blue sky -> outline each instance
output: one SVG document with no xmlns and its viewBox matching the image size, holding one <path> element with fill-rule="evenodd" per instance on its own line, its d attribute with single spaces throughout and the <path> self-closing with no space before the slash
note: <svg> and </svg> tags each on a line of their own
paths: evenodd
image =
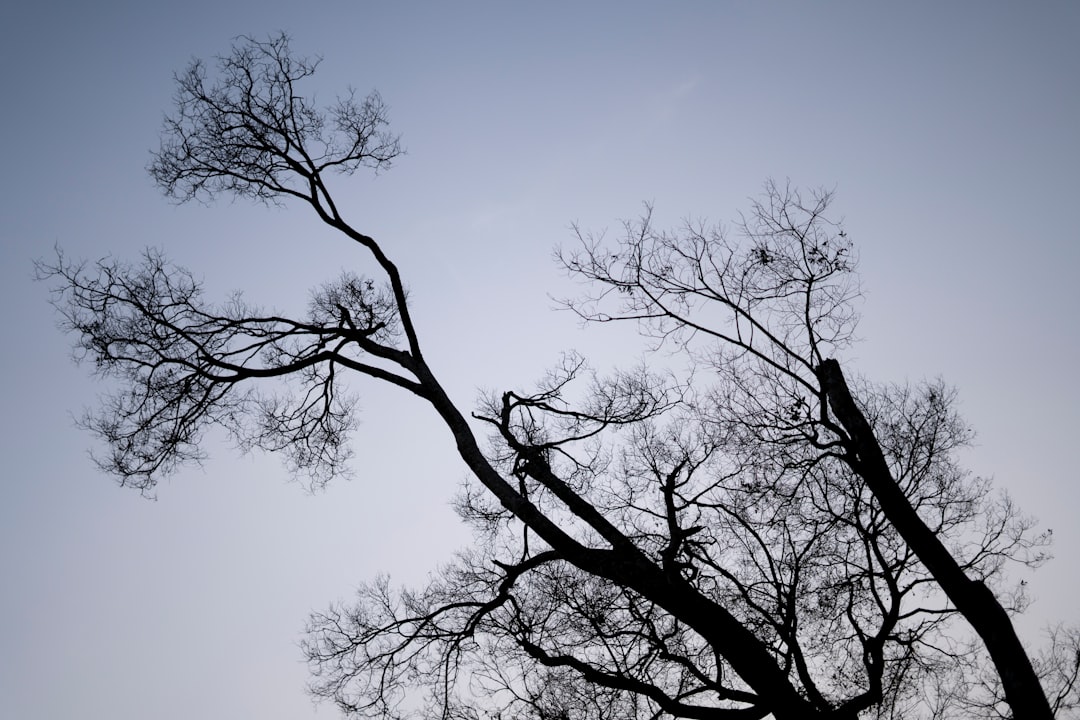
<svg viewBox="0 0 1080 720">
<path fill-rule="evenodd" d="M 31 282 L 31 261 L 59 245 L 74 257 L 132 256 L 152 244 L 203 276 L 213 296 L 242 287 L 250 299 L 286 310 L 303 306 L 309 288 L 351 266 L 351 251 L 300 208 L 269 209 L 240 202 L 174 207 L 155 190 L 144 170 L 172 96 L 171 76 L 191 59 L 226 51 L 234 35 L 289 31 L 295 50 L 325 58 L 315 84 L 327 100 L 348 86 L 381 91 L 409 154 L 387 174 L 346 183 L 340 193 L 356 226 L 382 240 L 409 282 L 429 358 L 461 405 L 470 408 L 479 388 L 527 387 L 564 349 L 577 348 L 604 366 L 635 359 L 640 349 L 628 332 L 581 328 L 548 298 L 572 290 L 550 259 L 553 246 L 573 240 L 569 225 L 612 230 L 651 201 L 663 226 L 688 218 L 731 220 L 768 177 L 837 188 L 836 209 L 862 250 L 864 339 L 844 361 L 867 378 L 889 382 L 940 376 L 959 387 L 962 411 L 980 435 L 965 459 L 974 471 L 990 475 L 1056 536 L 1055 560 L 1030 580 L 1035 603 L 1023 626 L 1033 639 L 1046 621 L 1080 622 L 1080 527 L 1073 521 L 1080 496 L 1074 437 L 1080 425 L 1080 230 L 1074 219 L 1080 193 L 1080 6 L 1075 3 L 657 3 L 125 2 L 42 2 L 5 7 L 0 25 L 4 153 L 0 205 L 3 409 L 0 414 L 0 718 L 334 718 L 333 708 L 310 705 L 298 643 L 306 616 L 380 572 L 414 583 L 468 540 L 447 504 L 464 474 L 445 432 L 420 404 L 384 388 L 363 385 L 356 479 L 311 496 L 287 480 L 275 458 L 242 457 L 215 443 L 211 460 L 164 483 L 155 503 L 117 487 L 88 463 L 91 440 L 70 421 L 101 389 L 71 361 L 42 287 Z"/>
</svg>

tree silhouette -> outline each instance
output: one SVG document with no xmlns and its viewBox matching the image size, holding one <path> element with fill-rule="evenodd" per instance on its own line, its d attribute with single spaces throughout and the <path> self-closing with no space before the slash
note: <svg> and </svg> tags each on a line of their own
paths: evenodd
<svg viewBox="0 0 1080 720">
<path fill-rule="evenodd" d="M 346 273 L 315 291 L 306 315 L 292 318 L 266 312 L 236 296 L 224 304 L 208 303 L 193 275 L 149 250 L 139 262 L 74 263 L 62 254 L 38 267 L 80 355 L 120 388 L 84 421 L 109 448 L 97 461 L 123 483 L 150 495 L 159 479 L 200 455 L 206 429 L 223 427 L 241 447 L 282 452 L 292 472 L 321 485 L 346 469 L 354 407 L 339 380 L 350 375 L 390 383 L 424 400 L 443 421 L 472 475 L 456 505 L 478 538 L 420 590 L 395 589 L 385 577 L 363 585 L 355 602 L 312 615 L 304 648 L 313 672 L 312 692 L 359 716 L 475 718 L 766 718 L 944 717 L 992 713 L 1038 719 L 1077 705 L 1076 634 L 1059 631 L 1048 655 L 1032 665 L 1008 618 L 1023 600 L 1006 585 L 1006 561 L 1038 565 L 1044 541 L 1008 500 L 959 467 L 954 454 L 972 435 L 955 410 L 955 393 L 941 382 L 902 387 L 846 379 L 837 360 L 852 340 L 857 292 L 855 242 L 829 215 L 831 192 L 803 193 L 771 183 L 732 233 L 705 226 L 658 232 L 648 212 L 612 244 L 579 231 L 577 248 L 562 253 L 562 264 L 596 291 L 566 303 L 589 322 L 635 321 L 655 352 L 675 353 L 691 370 L 661 372 L 646 364 L 600 377 L 579 356 L 567 355 L 537 387 L 494 394 L 469 418 L 450 400 L 423 354 L 401 275 L 380 242 L 353 227 L 328 187 L 333 175 L 387 168 L 402 152 L 379 95 L 347 96 L 321 109 L 300 88 L 319 63 L 292 55 L 284 34 L 264 41 L 242 37 L 211 78 L 201 61 L 176 77 L 179 94 L 149 172 L 168 195 L 182 201 L 236 195 L 270 203 L 301 200 L 375 265 L 372 277 Z"/>
</svg>

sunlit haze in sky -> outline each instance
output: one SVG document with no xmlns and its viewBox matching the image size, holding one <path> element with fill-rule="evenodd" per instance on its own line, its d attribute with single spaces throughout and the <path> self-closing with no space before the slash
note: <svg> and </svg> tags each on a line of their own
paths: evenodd
<svg viewBox="0 0 1080 720">
<path fill-rule="evenodd" d="M 212 298 L 241 288 L 253 303 L 301 312 L 310 289 L 355 263 L 357 252 L 300 207 L 268 208 L 242 201 L 177 206 L 162 196 L 144 171 L 173 95 L 172 75 L 192 59 L 226 52 L 235 36 L 288 31 L 294 51 L 324 58 L 312 89 L 325 101 L 348 89 L 381 91 L 408 152 L 389 173 L 341 181 L 337 195 L 353 225 L 380 240 L 404 273 L 430 361 L 462 408 L 471 409 L 480 391 L 530 387 L 564 350 L 578 349 L 602 369 L 636 362 L 643 350 L 630 328 L 583 328 L 551 299 L 576 291 L 551 260 L 554 246 L 573 241 L 571 225 L 612 234 L 650 202 L 662 227 L 690 220 L 731 221 L 768 178 L 836 189 L 835 211 L 860 249 L 864 295 L 859 343 L 843 359 L 849 369 L 877 382 L 942 377 L 959 389 L 962 412 L 979 434 L 964 460 L 974 472 L 990 476 L 1055 535 L 1054 560 L 1028 579 L 1034 604 L 1020 627 L 1033 643 L 1048 622 L 1080 622 L 1080 526 L 1074 520 L 1080 493 L 1076 456 L 1080 411 L 1080 222 L 1080 3 L 466 2 L 56 2 L 7 3 L 0 18 L 4 158 L 0 210 L 3 334 L 0 512 L 0 718 L 141 720 L 334 718 L 335 708 L 311 704 L 299 644 L 308 612 L 349 597 L 358 583 L 388 572 L 395 582 L 416 584 L 470 540 L 449 505 L 465 474 L 447 433 L 423 405 L 388 388 L 357 383 L 363 414 L 356 442 L 355 478 L 312 495 L 290 481 L 276 457 L 243 456 L 213 440 L 210 459 L 163 482 L 155 502 L 118 487 L 87 459 L 95 441 L 72 423 L 102 390 L 86 368 L 74 365 L 43 286 L 32 282 L 32 261 L 59 246 L 74 258 L 135 257 L 144 246 L 160 247 L 203 279 Z"/>
</svg>

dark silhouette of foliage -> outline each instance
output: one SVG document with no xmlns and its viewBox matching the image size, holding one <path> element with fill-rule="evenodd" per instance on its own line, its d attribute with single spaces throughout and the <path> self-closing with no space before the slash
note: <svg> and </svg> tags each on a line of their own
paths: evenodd
<svg viewBox="0 0 1080 720">
<path fill-rule="evenodd" d="M 1076 631 L 1058 629 L 1046 653 L 1031 663 L 1008 617 L 1024 603 L 1004 574 L 1008 562 L 1039 565 L 1045 540 L 1005 497 L 958 465 L 954 453 L 972 438 L 945 384 L 886 385 L 845 377 L 838 361 L 853 339 L 858 292 L 856 244 L 830 214 L 831 192 L 804 193 L 772 183 L 733 228 L 693 226 L 660 232 L 647 212 L 612 243 L 582 233 L 560 262 L 595 293 L 566 303 L 588 322 L 636 321 L 656 360 L 603 377 L 570 354 L 534 388 L 493 394 L 470 418 L 452 403 L 423 355 L 402 279 L 382 244 L 351 225 L 329 192 L 329 174 L 387 167 L 402 151 L 377 94 L 317 108 L 301 91 L 318 64 L 292 55 L 285 35 L 264 41 L 242 38 L 212 79 L 200 61 L 178 76 L 176 105 L 149 171 L 167 194 L 181 201 L 237 195 L 271 203 L 300 199 L 375 265 L 373 277 L 345 274 L 315 292 L 306 314 L 293 318 L 265 312 L 236 296 L 220 306 L 206 302 L 194 276 L 151 251 L 139 262 L 74 263 L 61 254 L 38 270 L 52 281 L 63 328 L 75 335 L 77 353 L 119 388 L 85 424 L 106 442 L 100 466 L 145 494 L 183 462 L 200 458 L 204 431 L 221 426 L 241 447 L 283 452 L 292 471 L 320 484 L 346 471 L 354 406 L 339 380 L 346 375 L 390 383 L 424 400 L 443 421 L 472 475 L 456 506 L 478 537 L 422 589 L 395 589 L 385 577 L 363 585 L 354 603 L 313 614 L 304 648 L 313 672 L 312 692 L 356 716 L 573 719 L 662 718 L 1048 717 L 1078 707 Z"/>
</svg>

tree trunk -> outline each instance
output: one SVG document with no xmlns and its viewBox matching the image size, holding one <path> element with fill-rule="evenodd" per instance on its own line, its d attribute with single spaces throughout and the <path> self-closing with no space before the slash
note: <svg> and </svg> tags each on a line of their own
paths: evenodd
<svg viewBox="0 0 1080 720">
<path fill-rule="evenodd" d="M 855 403 L 837 361 L 829 358 L 819 365 L 816 372 L 833 413 L 848 435 L 849 461 L 856 472 L 863 478 L 878 501 L 884 514 L 929 571 L 949 599 L 982 639 L 1001 679 L 1006 699 L 1016 720 L 1052 720 L 1053 713 L 1029 658 L 1018 637 L 1007 613 L 990 589 L 983 582 L 970 580 L 941 541 L 921 519 L 894 479 L 878 442 L 867 420 Z"/>
</svg>

